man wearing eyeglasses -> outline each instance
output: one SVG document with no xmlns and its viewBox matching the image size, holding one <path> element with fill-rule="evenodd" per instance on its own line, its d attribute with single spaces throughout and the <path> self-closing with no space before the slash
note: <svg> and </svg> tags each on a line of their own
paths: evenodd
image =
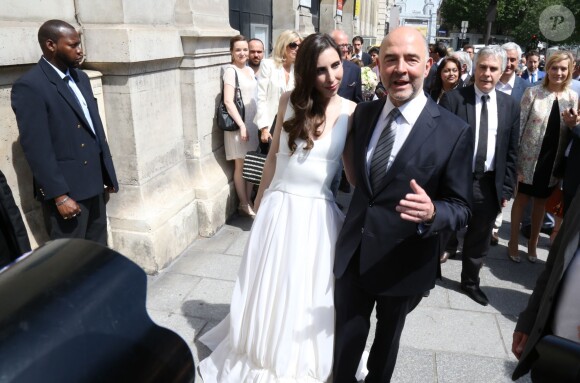
<svg viewBox="0 0 580 383">
<path fill-rule="evenodd" d="M 331 34 L 331 36 L 338 46 L 341 52 L 341 56 L 343 68 L 343 77 L 337 93 L 342 97 L 357 103 L 363 101 L 362 94 L 361 70 L 358 65 L 348 60 L 347 58 L 349 43 L 348 35 L 342 30 L 334 30 Z M 350 187 L 346 181 L 341 184 L 343 170 L 341 165 L 331 184 L 331 189 L 335 198 L 338 191 L 339 185 L 341 185 L 341 191 L 350 192 Z"/>
<path fill-rule="evenodd" d="M 358 103 L 362 101 L 361 70 L 357 65 L 347 60 L 346 57 L 348 50 L 349 40 L 347 34 L 341 30 L 334 30 L 331 35 L 334 40 L 341 50 L 343 69 L 343 77 L 339 89 L 338 94 L 342 97 Z"/>
</svg>

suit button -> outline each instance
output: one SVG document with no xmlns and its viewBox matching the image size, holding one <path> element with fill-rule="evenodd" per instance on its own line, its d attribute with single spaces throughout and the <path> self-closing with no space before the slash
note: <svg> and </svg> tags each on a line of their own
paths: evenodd
<svg viewBox="0 0 580 383">
<path fill-rule="evenodd" d="M 82 147 L 80 148 L 82 148 L 86 147 L 85 146 L 84 142 L 83 144 L 82 142 L 80 146 Z"/>
<path fill-rule="evenodd" d="M 369 202 L 369 207 L 373 207 L 374 203 L 375 202 Z"/>
<path fill-rule="evenodd" d="M 364 234 L 364 228 L 361 228 L 361 234 Z"/>
<path fill-rule="evenodd" d="M 88 163 L 89 162 L 85 160 L 83 163 L 85 164 L 83 165 L 87 165 Z"/>
<path fill-rule="evenodd" d="M 78 124 L 77 127 L 79 130 L 81 128 L 81 124 Z"/>
</svg>

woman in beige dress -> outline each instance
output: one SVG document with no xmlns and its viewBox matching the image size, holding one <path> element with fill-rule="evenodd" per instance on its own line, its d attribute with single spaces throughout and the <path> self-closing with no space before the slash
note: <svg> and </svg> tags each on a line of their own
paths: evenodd
<svg viewBox="0 0 580 383">
<path fill-rule="evenodd" d="M 567 121 L 562 117 L 571 109 L 578 110 L 578 96 L 570 87 L 574 62 L 570 52 L 559 51 L 552 54 L 546 64 L 546 75 L 542 82 L 526 89 L 521 101 L 520 132 L 520 142 L 517 167 L 518 177 L 518 191 L 512 207 L 510 240 L 508 244 L 508 256 L 512 261 L 520 263 L 518 248 L 520 224 L 525 207 L 532 199 L 531 231 L 527 250 L 528 260 L 534 264 L 537 259 L 537 244 L 544 215 L 546 201 L 557 185 L 561 176 L 562 161 L 569 142 L 570 127 L 575 126 L 575 121 Z M 568 167 L 576 164 L 567 164 Z"/>
<path fill-rule="evenodd" d="M 244 36 L 236 35 L 230 41 L 230 51 L 232 55 L 232 63 L 224 68 L 223 81 L 224 85 L 223 89 L 224 103 L 230 115 L 239 127 L 239 131 L 224 131 L 224 141 L 226 160 L 235 160 L 234 177 L 234 185 L 240 202 L 239 209 L 240 213 L 251 217 L 255 216 L 250 198 L 253 185 L 245 181 L 242 176 L 244 157 L 247 152 L 256 149 L 258 144 L 257 128 L 253 121 L 256 113 L 256 89 L 257 85 L 253 70 L 246 65 L 248 58 L 248 43 Z M 240 116 L 234 103 L 236 74 L 238 79 L 240 89 L 245 108 L 245 117 Z"/>
<path fill-rule="evenodd" d="M 302 41 L 302 39 L 297 32 L 290 30 L 285 30 L 278 38 L 275 44 L 271 59 L 265 59 L 261 61 L 258 80 L 257 111 L 255 122 L 260 131 L 260 138 L 263 143 L 268 143 L 272 138 L 270 130 L 277 112 L 279 101 L 281 94 L 294 89 L 294 64 L 297 52 Z"/>
</svg>

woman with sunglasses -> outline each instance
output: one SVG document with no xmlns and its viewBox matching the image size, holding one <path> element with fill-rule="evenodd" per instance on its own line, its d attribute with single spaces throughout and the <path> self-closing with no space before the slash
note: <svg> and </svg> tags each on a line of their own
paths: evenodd
<svg viewBox="0 0 580 383">
<path fill-rule="evenodd" d="M 339 96 L 337 92 L 344 73 L 340 52 L 334 40 L 328 34 L 311 34 L 303 42 L 296 61 L 296 88 L 281 96 L 272 144 L 256 201 L 259 210 L 250 233 L 234 289 L 229 316 L 199 339 L 215 351 L 198 365 L 204 383 L 217 382 L 328 382 L 332 370 L 335 320 L 333 263 L 335 245 L 344 217 L 336 205 L 329 185 L 339 166 L 339 159 L 343 154 L 355 104 Z"/>
<path fill-rule="evenodd" d="M 255 123 L 260 130 L 260 138 L 263 145 L 262 150 L 266 149 L 272 137 L 270 130 L 278 109 L 278 105 L 281 94 L 294 88 L 294 64 L 299 46 L 302 42 L 302 38 L 297 32 L 290 30 L 286 30 L 280 34 L 276 42 L 270 59 L 264 59 L 261 61 L 258 79 L 257 112 L 255 119 Z"/>
</svg>

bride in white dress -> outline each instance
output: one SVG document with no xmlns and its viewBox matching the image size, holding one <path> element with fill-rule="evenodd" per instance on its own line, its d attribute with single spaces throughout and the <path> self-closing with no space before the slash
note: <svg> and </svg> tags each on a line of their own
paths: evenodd
<svg viewBox="0 0 580 383">
<path fill-rule="evenodd" d="M 198 365 L 204 382 L 331 382 L 335 314 L 333 301 L 334 287 L 333 267 L 335 245 L 344 217 L 336 205 L 329 187 L 343 153 L 355 104 L 337 95 L 343 72 L 339 49 L 329 35 L 314 34 L 307 37 L 300 46 L 295 65 L 296 88 L 281 97 L 274 137 L 255 205 L 259 210 L 252 228 L 234 289 L 229 316 L 199 339 L 215 351 Z"/>
</svg>

